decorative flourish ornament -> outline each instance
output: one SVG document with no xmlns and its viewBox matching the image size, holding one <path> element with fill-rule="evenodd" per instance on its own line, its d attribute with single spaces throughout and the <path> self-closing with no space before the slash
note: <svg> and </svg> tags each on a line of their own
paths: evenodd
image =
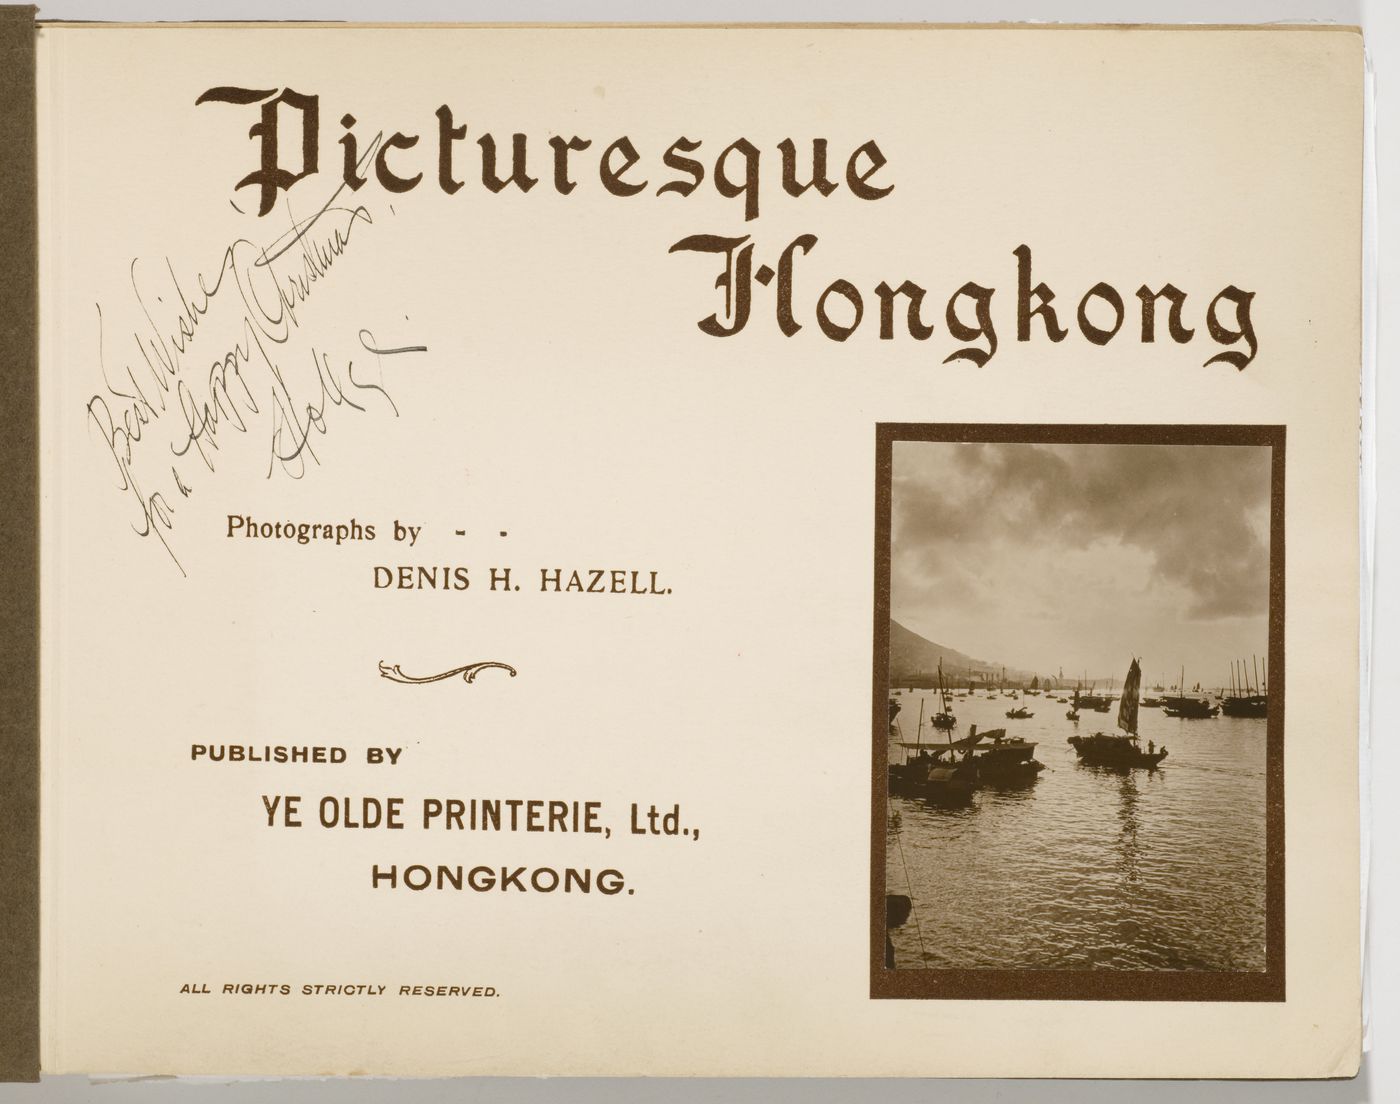
<svg viewBox="0 0 1400 1104">
<path fill-rule="evenodd" d="M 379 674 L 385 679 L 405 684 L 425 684 L 437 682 L 461 675 L 466 683 L 472 683 L 479 672 L 492 668 L 498 668 L 507 671 L 512 678 L 516 676 L 516 670 L 510 665 L 495 661 L 487 661 L 470 664 L 452 669 L 441 673 L 423 677 L 405 675 L 398 664 L 390 665 L 382 661 L 379 664 Z"/>
</svg>

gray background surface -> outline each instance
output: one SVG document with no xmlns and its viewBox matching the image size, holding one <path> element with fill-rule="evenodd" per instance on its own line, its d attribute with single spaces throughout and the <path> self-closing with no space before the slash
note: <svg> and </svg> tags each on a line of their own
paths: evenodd
<svg viewBox="0 0 1400 1104">
<path fill-rule="evenodd" d="M 101 1084 L 81 1077 L 47 1077 L 38 1085 L 0 1085 L 0 1104 L 25 1101 L 173 1102 L 376 1101 L 388 1098 L 413 1104 L 444 1101 L 538 1104 L 667 1100 L 683 1104 L 772 1101 L 812 1104 L 846 1100 L 993 1102 L 1170 1102 L 1179 1101 L 1355 1104 L 1400 1101 L 1400 864 L 1396 859 L 1400 806 L 1388 787 L 1400 784 L 1400 695 L 1391 695 L 1400 658 L 1400 514 L 1395 509 L 1400 470 L 1400 426 L 1400 383 L 1385 371 L 1400 323 L 1394 306 L 1400 278 L 1400 111 L 1400 3 L 1395 0 L 1014 0 L 863 0 L 727 0 L 646 3 L 636 0 L 267 0 L 40 0 L 40 18 L 86 20 L 286 19 L 390 21 L 678 21 L 701 22 L 789 21 L 968 22 L 972 21 L 1237 23 L 1320 22 L 1362 25 L 1375 78 L 1379 303 L 1375 421 L 1378 490 L 1369 783 L 1377 800 L 1369 830 L 1372 848 L 1368 926 L 1369 1050 L 1357 1080 L 1326 1082 L 1150 1082 L 1014 1081 L 469 1079 L 449 1081 L 199 1081 L 164 1079 Z"/>
</svg>

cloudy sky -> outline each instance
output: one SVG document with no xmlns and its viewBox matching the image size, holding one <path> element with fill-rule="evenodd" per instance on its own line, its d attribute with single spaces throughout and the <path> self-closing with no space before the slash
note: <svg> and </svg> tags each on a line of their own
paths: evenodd
<svg viewBox="0 0 1400 1104">
<path fill-rule="evenodd" d="M 1270 449 L 1252 446 L 1066 445 L 896 442 L 893 449 L 891 612 L 895 620 L 934 642 L 1007 667 L 1122 679 L 1132 655 L 1141 656 L 1145 684 L 1167 675 L 1169 685 L 1185 663 L 1187 683 L 1213 687 L 1228 684 L 1231 659 L 1267 652 L 1268 544 Z"/>
</svg>

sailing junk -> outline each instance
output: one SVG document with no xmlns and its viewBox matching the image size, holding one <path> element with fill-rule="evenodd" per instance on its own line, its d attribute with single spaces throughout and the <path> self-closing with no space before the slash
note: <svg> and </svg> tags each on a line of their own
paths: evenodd
<svg viewBox="0 0 1400 1104">
<path fill-rule="evenodd" d="M 1220 709 L 1224 715 L 1234 717 L 1251 717 L 1260 718 L 1267 717 L 1268 698 L 1267 693 L 1260 693 L 1257 667 L 1255 673 L 1255 683 L 1251 686 L 1248 673 L 1241 659 L 1237 670 L 1232 662 L 1232 671 L 1231 694 L 1221 696 Z M 1267 680 L 1267 664 L 1264 671 Z"/>
<path fill-rule="evenodd" d="M 1220 711 L 1220 707 L 1205 697 L 1189 695 L 1185 692 L 1184 667 L 1178 684 L 1179 694 L 1165 696 L 1162 700 L 1162 708 L 1165 715 L 1188 719 L 1205 719 L 1215 717 Z"/>
<path fill-rule="evenodd" d="M 1076 735 L 1069 737 L 1067 742 L 1073 746 L 1082 761 L 1091 765 L 1122 768 L 1141 767 L 1153 769 L 1168 755 L 1165 747 L 1158 749 L 1149 742 L 1149 750 L 1144 750 L 1140 745 L 1137 733 L 1138 721 L 1138 702 L 1141 674 L 1138 660 L 1132 659 L 1121 698 L 1117 723 L 1123 734 L 1098 732 L 1088 736 Z"/>
<path fill-rule="evenodd" d="M 1220 710 L 1224 715 L 1234 717 L 1266 718 L 1268 714 L 1268 700 L 1266 695 L 1251 695 L 1245 696 L 1223 698 L 1220 703 Z"/>
</svg>

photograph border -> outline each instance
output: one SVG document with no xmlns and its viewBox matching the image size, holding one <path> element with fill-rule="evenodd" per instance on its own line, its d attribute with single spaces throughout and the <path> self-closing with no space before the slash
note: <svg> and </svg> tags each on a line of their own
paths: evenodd
<svg viewBox="0 0 1400 1104">
<path fill-rule="evenodd" d="M 1281 1002 L 1285 1000 L 1285 899 L 1284 871 L 1285 527 L 1284 523 L 1286 427 L 1279 425 L 1016 424 L 1000 423 L 876 423 L 875 479 L 870 915 L 870 999 L 1209 1001 Z M 886 842 L 888 795 L 888 732 L 892 470 L 893 444 L 902 441 L 958 443 L 1215 445 L 1269 446 L 1271 450 L 1268 667 L 1270 680 L 1266 737 L 1265 968 L 1262 972 L 1149 970 L 893 969 L 885 967 L 886 909 Z"/>
</svg>

